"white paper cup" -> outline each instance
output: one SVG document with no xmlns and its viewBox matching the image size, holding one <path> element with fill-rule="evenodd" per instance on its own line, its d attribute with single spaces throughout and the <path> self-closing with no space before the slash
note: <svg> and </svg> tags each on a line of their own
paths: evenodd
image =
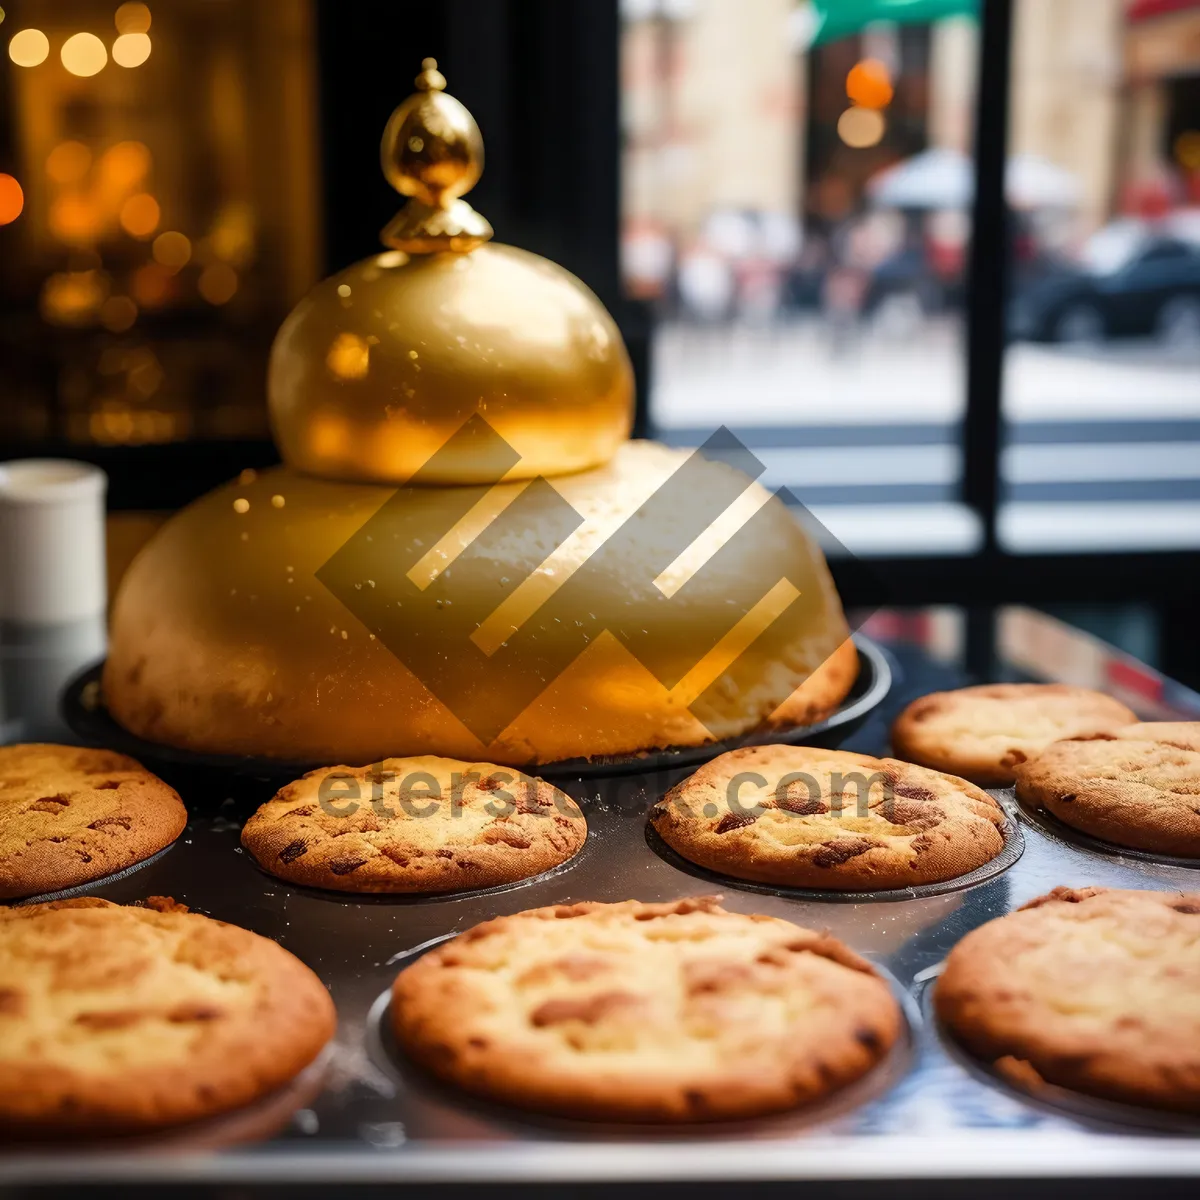
<svg viewBox="0 0 1200 1200">
<path fill-rule="evenodd" d="M 107 481 L 105 474 L 93 465 L 67 460 L 33 459 L 0 463 L 0 621 L 40 625 L 82 620 L 104 613 L 106 605 L 106 580 L 104 503 Z"/>
</svg>

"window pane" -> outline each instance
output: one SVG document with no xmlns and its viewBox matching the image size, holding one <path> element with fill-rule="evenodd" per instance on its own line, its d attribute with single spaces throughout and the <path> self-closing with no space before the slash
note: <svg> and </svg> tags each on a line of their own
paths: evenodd
<svg viewBox="0 0 1200 1200">
<path fill-rule="evenodd" d="M 1192 0 L 1016 0 L 1008 198 L 1014 206 L 1015 266 L 1008 315 L 1012 341 L 1006 364 L 1005 410 L 1010 426 L 1002 463 L 1006 502 L 1000 513 L 1000 544 L 1016 552 L 1180 549 L 1200 546 L 1200 3 Z"/>
<path fill-rule="evenodd" d="M 658 316 L 649 410 L 658 437 L 689 446 L 725 423 L 763 459 L 769 483 L 788 486 L 853 552 L 867 554 L 970 553 L 980 542 L 975 515 L 958 502 L 964 401 L 963 282 L 973 178 L 971 147 L 978 34 L 973 0 L 919 0 L 905 6 L 906 23 L 885 20 L 898 6 L 880 2 L 796 4 L 795 0 L 642 0 L 623 4 L 623 269 L 629 292 L 652 302 Z"/>
</svg>

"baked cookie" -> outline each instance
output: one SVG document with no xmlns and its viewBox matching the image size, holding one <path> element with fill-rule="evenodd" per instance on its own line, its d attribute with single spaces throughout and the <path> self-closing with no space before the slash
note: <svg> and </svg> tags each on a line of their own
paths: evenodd
<svg viewBox="0 0 1200 1200">
<path fill-rule="evenodd" d="M 1004 787 L 1013 784 L 1015 767 L 1055 740 L 1110 730 L 1137 720 L 1135 714 L 1116 699 L 1089 689 L 1061 684 L 995 684 L 929 694 L 910 703 L 892 724 L 892 748 L 897 757 L 966 778 L 984 787 Z"/>
<path fill-rule="evenodd" d="M 1001 852 L 1006 819 L 1000 805 L 985 792 L 964 780 L 894 760 L 809 747 L 776 745 L 739 749 L 719 756 L 674 787 L 651 811 L 650 822 L 664 841 L 689 861 L 731 877 L 798 887 L 843 890 L 891 889 L 947 880 L 977 869 Z"/>
<path fill-rule="evenodd" d="M 1055 742 L 1017 768 L 1017 797 L 1031 807 L 1043 807 L 1067 825 L 1117 845 L 1177 856 L 1200 858 L 1200 722 L 1196 723 L 1139 723 L 1088 739 L 1070 739 Z"/>
<path fill-rule="evenodd" d="M 187 813 L 177 793 L 134 760 L 109 751 L 48 744 L 0 746 L 0 900 L 36 895 L 80 885 L 132 866 L 172 844 L 187 825 Z"/>
<path fill-rule="evenodd" d="M 487 921 L 424 955 L 399 975 L 393 987 L 391 1013 L 396 1035 L 409 1056 L 442 1079 L 505 1104 L 583 1118 L 675 1122 L 748 1117 L 795 1107 L 819 1099 L 859 1078 L 884 1058 L 898 1037 L 902 1015 L 887 985 L 864 961 L 835 939 L 773 917 L 725 912 L 714 896 L 663 903 L 583 903 L 536 909 Z"/>
<path fill-rule="evenodd" d="M 1060 888 L 970 933 L 952 949 L 934 994 L 937 1014 L 957 1039 L 975 1055 L 992 1062 L 1016 1084 L 1035 1088 L 1043 1081 L 1118 1101 L 1200 1113 L 1200 893 Z"/>
<path fill-rule="evenodd" d="M 585 844 L 586 820 L 572 798 L 542 780 L 520 774 L 515 768 L 431 756 L 387 759 L 363 768 L 333 767 L 313 771 L 287 786 L 246 821 L 241 842 L 264 870 L 291 882 L 340 891 L 387 893 L 433 893 L 495 886 L 529 878 L 567 861 Z"/>
<path fill-rule="evenodd" d="M 9 1133 L 55 1136 L 146 1130 L 209 1116 L 245 1105 L 283 1085 L 314 1059 L 336 1029 L 335 1009 L 323 984 L 305 965 L 275 943 L 246 930 L 194 914 L 164 897 L 148 900 L 145 907 L 123 906 L 92 897 L 0 910 L 0 1125 Z"/>
</svg>

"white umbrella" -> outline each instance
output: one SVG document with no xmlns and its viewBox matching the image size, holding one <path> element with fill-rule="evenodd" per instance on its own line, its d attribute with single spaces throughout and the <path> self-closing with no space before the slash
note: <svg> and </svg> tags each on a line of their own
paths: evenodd
<svg viewBox="0 0 1200 1200">
<path fill-rule="evenodd" d="M 966 156 L 955 150 L 935 148 L 923 152 L 879 172 L 868 182 L 868 195 L 877 206 L 905 209 L 965 208 L 970 202 L 973 191 L 972 164 Z"/>
<path fill-rule="evenodd" d="M 1074 174 L 1045 159 L 1033 155 L 1019 154 L 1009 157 L 1006 168 L 1006 190 L 1009 203 L 1018 208 L 1053 208 L 1070 209 L 1078 206 L 1082 193 L 1080 182 Z"/>
<path fill-rule="evenodd" d="M 875 175 L 868 183 L 868 193 L 875 206 L 905 209 L 946 209 L 965 208 L 972 202 L 974 190 L 974 170 L 972 161 L 959 151 L 936 148 L 918 154 Z M 1009 204 L 1019 208 L 1073 208 L 1079 203 L 1081 192 L 1079 181 L 1073 174 L 1043 158 L 1022 154 L 1010 157 L 1006 169 L 1006 191 Z"/>
</svg>

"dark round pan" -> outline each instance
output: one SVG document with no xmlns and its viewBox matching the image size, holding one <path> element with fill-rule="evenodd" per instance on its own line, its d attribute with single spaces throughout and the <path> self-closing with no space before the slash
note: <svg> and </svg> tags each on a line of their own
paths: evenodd
<svg viewBox="0 0 1200 1200">
<path fill-rule="evenodd" d="M 892 673 L 886 653 L 865 635 L 854 634 L 860 667 L 856 681 L 838 709 L 821 722 L 787 729 L 756 730 L 742 737 L 694 746 L 658 750 L 635 755 L 569 759 L 537 765 L 530 772 L 545 779 L 588 778 L 697 766 L 731 749 L 758 744 L 799 744 L 835 748 L 860 727 L 887 695 L 892 683 Z M 229 773 L 240 778 L 284 784 L 311 770 L 330 765 L 324 762 L 282 760 L 257 756 L 206 754 L 152 742 L 129 732 L 109 714 L 99 687 L 103 663 L 96 663 L 73 679 L 64 690 L 60 706 L 65 723 L 85 743 L 127 754 L 153 770 L 159 767 Z"/>
</svg>

